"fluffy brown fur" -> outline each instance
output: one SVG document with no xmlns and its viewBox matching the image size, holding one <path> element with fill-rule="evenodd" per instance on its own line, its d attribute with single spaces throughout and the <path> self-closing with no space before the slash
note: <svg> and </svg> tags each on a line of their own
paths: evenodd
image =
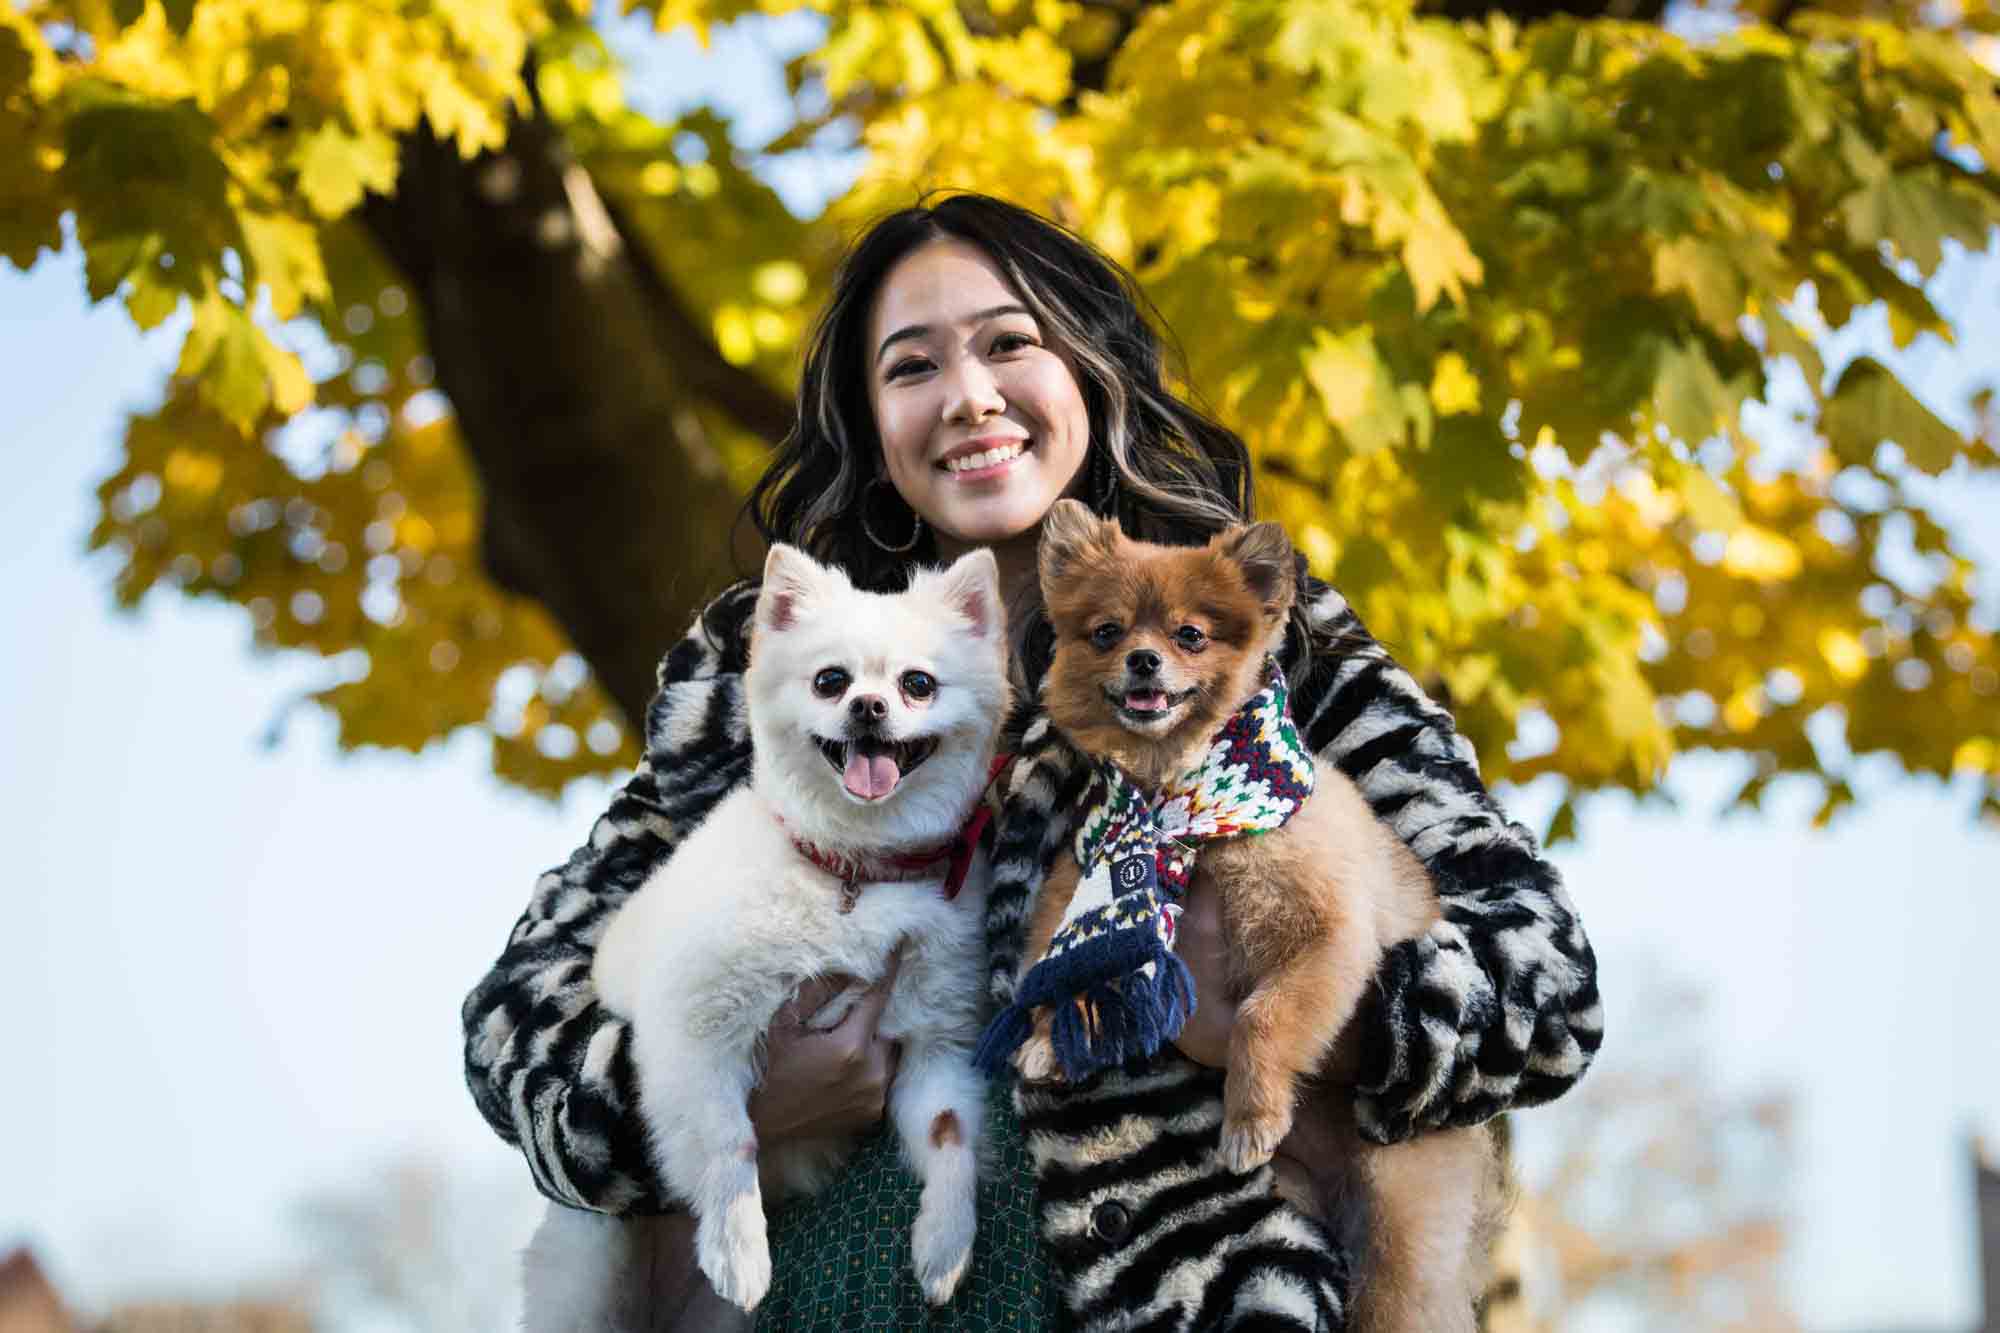
<svg viewBox="0 0 2000 1333">
<path fill-rule="evenodd" d="M 1136 541 L 1074 501 L 1062 501 L 1044 523 L 1039 574 L 1057 642 L 1044 693 L 1050 718 L 1083 752 L 1112 759 L 1142 785 L 1153 789 L 1195 763 L 1217 729 L 1261 687 L 1263 659 L 1277 646 L 1295 595 L 1295 556 L 1282 528 L 1268 523 L 1229 529 L 1202 547 L 1167 547 Z M 1425 932 L 1439 911 L 1423 868 L 1339 771 L 1317 760 L 1314 796 L 1280 830 L 1204 845 L 1194 872 L 1197 886 L 1220 896 L 1234 1015 L 1219 1153 L 1231 1171 L 1248 1171 L 1267 1161 L 1290 1130 L 1301 1080 L 1320 1070 L 1389 946 Z M 1369 1144 L 1346 1124 L 1345 1182 L 1331 1206 L 1360 1218 L 1366 1237 L 1351 1325 L 1362 1333 L 1471 1333 L 1486 1249 L 1501 1201 L 1490 1136 L 1484 1128 L 1431 1132 L 1390 1148 Z M 1073 856 L 1053 867 L 1030 915 L 1023 956 L 1028 967 L 1043 957 L 1080 879 Z M 1028 1078 L 1060 1077 L 1048 1035 L 1051 1015 L 1043 1011 L 1015 1063 Z"/>
</svg>

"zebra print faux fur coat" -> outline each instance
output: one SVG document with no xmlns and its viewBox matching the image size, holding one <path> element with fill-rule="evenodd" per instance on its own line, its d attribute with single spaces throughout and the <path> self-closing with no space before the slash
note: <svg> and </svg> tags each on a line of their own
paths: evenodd
<svg viewBox="0 0 2000 1333">
<path fill-rule="evenodd" d="M 1315 581 L 1306 588 L 1307 635 L 1291 635 L 1284 656 L 1296 718 L 1310 747 L 1345 772 L 1429 870 L 1443 913 L 1429 933 L 1389 952 L 1361 1013 L 1360 1073 L 1352 1111 L 1363 1134 L 1386 1144 L 1432 1127 L 1468 1125 L 1558 1096 L 1584 1072 L 1602 1039 L 1594 957 L 1566 891 L 1529 830 L 1506 819 L 1482 787 L 1470 742 L 1372 638 L 1336 591 Z M 740 692 L 755 586 L 729 589 L 663 659 L 640 767 L 566 864 L 542 875 L 501 956 L 463 1004 L 467 1080 L 480 1111 L 502 1137 L 523 1149 L 539 1190 L 561 1203 L 612 1212 L 656 1212 L 666 1208 L 646 1153 L 625 1024 L 602 1011 L 589 979 L 594 947 L 609 918 L 721 796 L 750 774 L 750 747 Z M 1207 1151 L 1220 1120 L 1220 1077 L 1174 1057 L 1145 1070 L 1107 1073 L 1068 1093 L 1016 1094 L 1037 1171 L 1040 1220 L 1070 1312 L 1094 1328 L 1340 1327 L 1346 1267 L 1323 1233 L 1271 1199 L 1269 1170 L 1236 1180 L 1219 1173 Z M 1066 841 L 1089 771 L 1030 701 L 1012 719 L 994 839 L 988 933 L 993 999 L 1010 999 L 1025 909 Z M 1046 639 L 1029 639 L 1029 681 L 1047 665 Z"/>
</svg>

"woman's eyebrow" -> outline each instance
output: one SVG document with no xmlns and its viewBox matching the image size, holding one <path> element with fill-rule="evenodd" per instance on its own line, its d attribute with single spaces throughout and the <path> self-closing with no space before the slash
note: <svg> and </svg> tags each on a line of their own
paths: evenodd
<svg viewBox="0 0 2000 1333">
<path fill-rule="evenodd" d="M 974 312 L 963 321 L 967 324 L 978 324 L 1007 314 L 1019 314 L 1032 316 L 1032 312 L 1018 303 L 1008 303 Z M 932 330 L 930 325 L 910 325 L 896 331 L 886 337 L 878 349 L 877 359 L 878 363 L 891 345 L 898 342 L 928 336 Z"/>
</svg>

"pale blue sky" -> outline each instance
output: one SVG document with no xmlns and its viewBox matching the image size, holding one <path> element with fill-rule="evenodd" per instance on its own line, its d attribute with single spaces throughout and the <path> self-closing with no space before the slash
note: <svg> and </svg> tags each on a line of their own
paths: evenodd
<svg viewBox="0 0 2000 1333">
<path fill-rule="evenodd" d="M 10 1093 L 0 1104 L 0 1243 L 32 1241 L 63 1289 L 86 1304 L 165 1289 L 217 1289 L 282 1272 L 302 1254 L 286 1211 L 304 1192 L 349 1186 L 371 1169 L 415 1155 L 439 1159 L 466 1205 L 465 1262 L 486 1272 L 463 1327 L 495 1327 L 517 1246 L 536 1212 L 525 1172 L 475 1116 L 460 1079 L 456 1004 L 498 949 L 536 874 L 581 841 L 604 793 L 592 787 L 553 807 L 505 791 L 487 777 L 476 740 L 437 746 L 421 757 L 336 754 L 324 721 L 300 713 L 275 752 L 258 745 L 267 722 L 316 675 L 308 660 L 251 656 L 240 612 L 157 594 L 132 618 L 111 613 L 106 570 L 83 559 L 93 483 L 112 467 L 121 412 L 147 403 L 175 347 L 138 336 L 120 309 L 87 310 L 73 254 L 23 277 L 0 265 L 1 619 L 15 648 L 0 658 L 0 802 L 10 834 Z M 1586 805 L 1584 843 L 1557 854 L 1600 952 L 1612 1062 L 1622 1034 L 1647 1021 L 1638 980 L 1650 969 L 1693 980 L 1708 997 L 1714 1070 L 1727 1087 L 1789 1087 L 1801 1106 L 1793 1290 L 1811 1328 L 1970 1327 L 1977 1301 L 1963 1144 L 1975 1127 L 2000 1143 L 2000 1049 L 1989 1020 L 2000 836 L 1969 826 L 1967 789 L 1884 779 L 1864 783 L 1865 809 L 1822 834 L 1805 828 L 1810 804 L 1783 794 L 1761 818 L 1708 818 L 1729 777 L 1726 763 L 1696 757 L 1675 770 L 1686 814 L 1638 813 L 1616 798 Z M 1990 335 L 1917 354 L 1935 402 L 1994 369 Z M 1938 294 L 1965 318 L 2000 310 L 2000 267 L 1983 261 L 1960 268 Z M 1959 497 L 1960 526 L 2000 570 L 2000 489 Z M 1518 812 L 1546 818 L 1547 792 L 1521 793 Z"/>
</svg>

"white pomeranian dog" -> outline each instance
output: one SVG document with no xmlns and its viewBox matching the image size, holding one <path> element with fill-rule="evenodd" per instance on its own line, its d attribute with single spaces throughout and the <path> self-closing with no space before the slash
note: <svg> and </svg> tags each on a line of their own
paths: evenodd
<svg viewBox="0 0 2000 1333">
<path fill-rule="evenodd" d="M 972 1247 L 984 1087 L 969 1058 L 983 1021 L 985 866 L 972 856 L 973 833 L 1008 698 L 1004 618 L 992 553 L 975 550 L 944 570 L 919 572 L 901 595 L 868 594 L 796 549 L 779 544 L 768 553 L 744 682 L 753 747 L 752 781 L 725 797 L 610 922 L 596 952 L 593 978 L 604 1005 L 629 1021 L 642 1112 L 662 1182 L 696 1217 L 696 1261 L 718 1294 L 748 1311 L 765 1296 L 773 1276 L 760 1174 L 775 1194 L 815 1191 L 832 1177 L 854 1141 L 792 1143 L 759 1152 L 746 1104 L 762 1073 L 761 1041 L 775 1015 L 809 978 L 843 974 L 859 981 L 814 1018 L 819 1029 L 835 1025 L 900 946 L 904 955 L 877 1031 L 903 1045 L 888 1112 L 923 1192 L 911 1239 L 915 1273 L 930 1302 L 947 1302 L 964 1274 Z M 552 1205 L 523 1258 L 527 1333 L 620 1333 L 648 1317 L 644 1255 L 634 1229 L 616 1217 Z"/>
</svg>

